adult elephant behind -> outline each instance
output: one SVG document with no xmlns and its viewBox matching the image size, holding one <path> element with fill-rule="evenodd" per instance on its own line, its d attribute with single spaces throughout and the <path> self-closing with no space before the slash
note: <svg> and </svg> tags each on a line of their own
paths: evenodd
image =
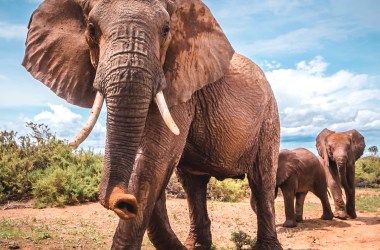
<svg viewBox="0 0 380 250">
<path fill-rule="evenodd" d="M 357 217 L 355 209 L 355 161 L 360 158 L 364 151 L 365 147 L 365 143 L 364 138 L 358 131 L 354 130 L 338 133 L 325 128 L 316 138 L 316 146 L 319 154 L 322 158 L 321 161 L 325 168 L 327 176 L 328 185 L 333 195 L 335 207 L 334 216 L 341 219 L 353 218 L 353 219 Z M 344 188 L 346 197 L 346 206 L 343 200 L 341 186 Z"/>
<path fill-rule="evenodd" d="M 191 223 L 190 233 L 185 245 L 190 249 L 210 249 L 212 240 L 206 205 L 206 187 L 211 175 L 221 179 L 247 175 L 252 191 L 252 204 L 257 203 L 258 224 L 257 249 L 281 249 L 275 230 L 274 192 L 279 142 L 279 119 L 276 103 L 271 89 L 262 71 L 248 59 L 235 53 L 220 27 L 206 6 L 199 0 L 45 0 L 34 13 L 30 22 L 23 64 L 31 74 L 69 102 L 84 107 L 90 107 L 94 102 L 93 113 L 85 127 L 71 145 L 75 147 L 85 139 L 95 122 L 104 97 L 107 105 L 107 135 L 104 161 L 99 198 L 103 206 L 116 212 L 120 220 L 113 239 L 113 249 L 139 249 L 146 229 L 155 247 L 161 249 L 180 249 L 185 248 L 173 232 L 168 221 L 165 200 L 165 188 L 174 169 L 178 164 L 178 172 L 187 193 Z"/>
</svg>

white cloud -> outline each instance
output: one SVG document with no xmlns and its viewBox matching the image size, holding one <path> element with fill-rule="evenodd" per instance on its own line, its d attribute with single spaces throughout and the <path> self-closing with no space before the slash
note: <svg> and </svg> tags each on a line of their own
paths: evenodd
<svg viewBox="0 0 380 250">
<path fill-rule="evenodd" d="M 49 108 L 53 111 L 52 112 L 48 111 L 44 111 L 34 117 L 35 122 L 43 122 L 41 123 L 47 122 L 54 125 L 55 126 L 66 126 L 67 124 L 71 124 L 75 123 L 80 122 L 82 118 L 81 115 L 73 113 L 70 109 L 61 105 L 56 105 L 48 104 Z"/>
<path fill-rule="evenodd" d="M 8 23 L 4 22 L 0 22 L 0 38 L 11 39 L 25 40 L 26 35 L 27 33 L 27 29 L 26 25 L 21 25 Z"/>
<path fill-rule="evenodd" d="M 318 56 L 308 62 L 303 61 L 298 63 L 294 69 L 278 69 L 270 71 L 266 73 L 268 79 L 271 84 L 276 96 L 279 106 L 281 121 L 281 132 L 283 137 L 303 136 L 314 137 L 325 127 L 338 131 L 344 131 L 355 128 L 360 131 L 368 131 L 377 130 L 380 126 L 380 89 L 374 87 L 376 82 L 380 79 L 364 74 L 355 74 L 346 70 L 342 70 L 330 75 L 326 74 L 328 64 L 322 57 Z"/>
<path fill-rule="evenodd" d="M 280 53 L 299 53 L 308 51 L 310 49 L 321 49 L 325 41 L 335 41 L 343 39 L 347 37 L 351 32 L 351 30 L 332 25 L 319 24 L 318 26 L 312 27 L 305 27 L 290 31 L 284 34 L 279 35 L 274 38 L 259 40 L 250 44 L 242 45 L 241 49 L 247 53 L 264 54 L 268 54 L 268 55 Z"/>
</svg>

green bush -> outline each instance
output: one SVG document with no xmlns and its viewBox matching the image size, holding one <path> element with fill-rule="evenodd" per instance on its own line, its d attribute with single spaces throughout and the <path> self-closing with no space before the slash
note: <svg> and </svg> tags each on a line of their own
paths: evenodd
<svg viewBox="0 0 380 250">
<path fill-rule="evenodd" d="M 207 194 L 207 198 L 211 200 L 221 201 L 226 202 L 238 202 L 249 196 L 250 190 L 247 179 L 242 180 L 232 179 L 226 179 L 222 181 L 218 181 L 218 180 L 212 177 L 208 183 Z M 174 173 L 170 180 L 166 189 L 168 194 L 177 198 L 186 198 L 186 194 L 180 182 L 179 181 L 177 176 Z"/>
<path fill-rule="evenodd" d="M 247 179 L 243 180 L 230 179 L 226 179 L 222 181 L 219 181 L 214 178 L 211 178 L 208 187 L 208 198 L 215 200 L 226 202 L 236 202 L 240 201 L 249 196 L 250 191 Z"/>
<path fill-rule="evenodd" d="M 231 239 L 235 244 L 237 250 L 246 249 L 253 249 L 256 243 L 256 237 L 253 239 L 247 234 L 246 233 L 242 231 L 237 231 L 239 232 L 233 232 L 231 235 Z"/>
<path fill-rule="evenodd" d="M 31 129 L 32 133 L 26 136 L 21 136 L 17 138 L 17 134 L 13 131 L 4 131 L 0 133 L 0 203 L 4 203 L 12 200 L 26 200 L 34 198 L 36 207 L 55 206 L 62 206 L 68 204 L 74 204 L 87 201 L 93 201 L 97 200 L 98 187 L 100 180 L 102 161 L 102 156 L 95 154 L 91 151 L 86 151 L 82 150 L 74 152 L 70 149 L 64 141 L 58 139 L 51 133 L 46 125 L 41 124 L 27 123 L 27 127 Z"/>
<path fill-rule="evenodd" d="M 356 176 L 355 174 L 356 181 L 356 185 L 360 187 L 380 187 L 380 158 L 372 156 L 361 158 L 356 162 L 355 166 L 356 168 Z"/>
</svg>

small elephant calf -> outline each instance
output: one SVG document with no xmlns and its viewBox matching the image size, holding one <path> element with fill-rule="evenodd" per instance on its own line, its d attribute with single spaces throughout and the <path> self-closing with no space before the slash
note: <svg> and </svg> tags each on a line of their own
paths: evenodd
<svg viewBox="0 0 380 250">
<path fill-rule="evenodd" d="M 282 150 L 279 155 L 278 167 L 276 181 L 276 197 L 278 189 L 280 187 L 283 194 L 284 200 L 286 219 L 285 223 L 282 225 L 285 227 L 293 227 L 297 226 L 297 222 L 301 222 L 303 215 L 303 207 L 305 198 L 308 192 L 310 191 L 316 195 L 321 201 L 323 208 L 323 214 L 321 219 L 326 220 L 331 220 L 333 216 L 327 194 L 327 185 L 326 176 L 323 167 L 317 157 L 313 153 L 306 149 L 302 148 L 291 150 Z M 294 196 L 296 196 L 296 207 L 294 210 Z"/>
</svg>

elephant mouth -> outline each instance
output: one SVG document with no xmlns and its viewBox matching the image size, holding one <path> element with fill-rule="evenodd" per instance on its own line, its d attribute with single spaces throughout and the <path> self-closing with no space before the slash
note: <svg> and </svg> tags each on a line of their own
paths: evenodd
<svg viewBox="0 0 380 250">
<path fill-rule="evenodd" d="M 81 130 L 75 138 L 68 144 L 71 148 L 75 149 L 88 137 L 96 123 L 103 105 L 104 99 L 103 95 L 98 91 L 95 98 L 89 117 L 87 121 Z M 155 100 L 161 115 L 164 121 L 167 126 L 175 135 L 179 135 L 180 133 L 179 129 L 171 115 L 164 96 L 162 91 L 159 91 L 156 95 Z"/>
</svg>

